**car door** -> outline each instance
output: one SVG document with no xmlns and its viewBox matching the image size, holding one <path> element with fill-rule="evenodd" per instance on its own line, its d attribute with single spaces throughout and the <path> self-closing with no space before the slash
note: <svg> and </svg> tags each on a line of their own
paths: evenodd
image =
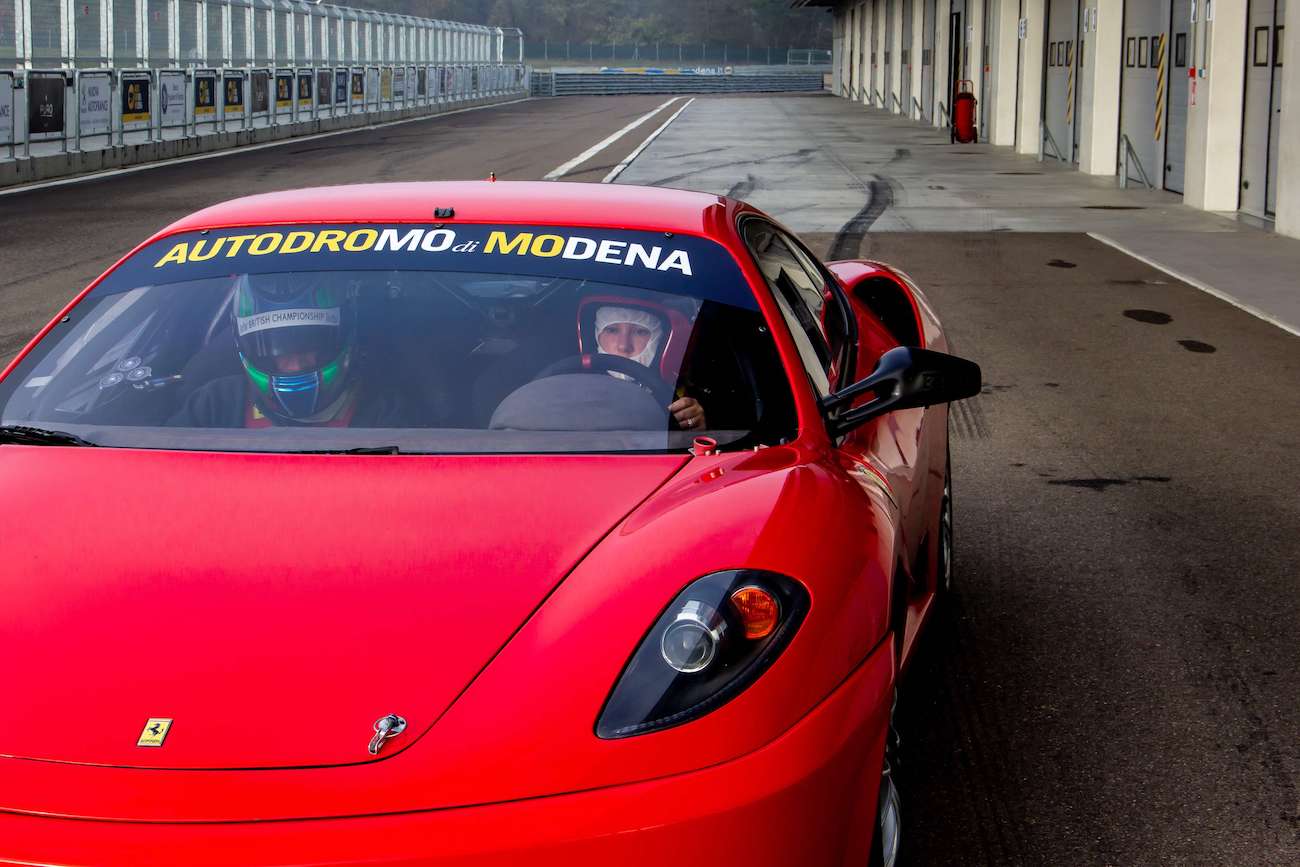
<svg viewBox="0 0 1300 867">
<path fill-rule="evenodd" d="M 897 341 L 868 308 L 850 301 L 836 280 L 796 239 L 765 220 L 750 218 L 741 225 L 742 234 L 783 313 L 815 391 L 821 397 L 869 375 L 884 352 L 897 345 Z M 897 614 L 906 621 L 905 646 L 909 646 L 931 593 L 926 560 L 920 551 L 928 516 L 924 498 L 926 457 L 922 452 L 922 428 L 927 412 L 921 408 L 889 412 L 842 437 L 836 447 L 842 468 L 864 488 L 883 484 L 897 508 L 900 533 L 899 559 L 905 580 Z"/>
</svg>

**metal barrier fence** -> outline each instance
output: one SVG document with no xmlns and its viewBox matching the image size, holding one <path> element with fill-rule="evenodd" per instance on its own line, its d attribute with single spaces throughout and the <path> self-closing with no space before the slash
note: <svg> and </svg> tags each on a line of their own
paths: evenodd
<svg viewBox="0 0 1300 867">
<path fill-rule="evenodd" d="M 309 123 L 320 119 L 425 107 L 453 108 L 458 104 L 529 94 L 529 70 L 521 64 L 409 64 L 358 64 L 322 66 L 198 67 L 187 69 L 30 69 L 0 72 L 0 160 L 156 142 L 267 127 Z"/>
<path fill-rule="evenodd" d="M 516 29 L 434 20 L 301 0 L 0 0 L 0 66 L 30 69 L 107 67 L 116 68 L 287 66 L 333 66 L 367 64 L 496 63 L 523 62 L 523 34 Z"/>
<path fill-rule="evenodd" d="M 531 94 L 535 96 L 596 95 L 616 95 L 641 93 L 668 94 L 767 92 L 816 92 L 825 89 L 823 72 L 802 72 L 794 73 L 741 75 L 691 74 L 656 74 L 533 72 Z"/>
<path fill-rule="evenodd" d="M 594 65 L 695 64 L 700 65 L 721 64 L 725 65 L 772 64 L 827 65 L 832 63 L 830 50 L 800 49 L 782 45 L 758 45 L 715 42 L 692 43 L 663 41 L 639 43 L 635 42 L 607 42 L 531 39 L 524 43 L 524 58 L 545 65 Z"/>
</svg>

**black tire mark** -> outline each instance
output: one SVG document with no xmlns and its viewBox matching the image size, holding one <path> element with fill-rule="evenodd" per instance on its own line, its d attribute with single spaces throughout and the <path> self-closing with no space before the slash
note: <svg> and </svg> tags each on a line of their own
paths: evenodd
<svg viewBox="0 0 1300 867">
<path fill-rule="evenodd" d="M 751 173 L 747 173 L 745 180 L 740 181 L 733 185 L 725 195 L 729 198 L 742 200 L 754 192 L 758 185 L 758 179 Z"/>
<path fill-rule="evenodd" d="M 893 203 L 893 185 L 889 179 L 878 176 L 868 182 L 868 198 L 863 208 L 848 221 L 837 233 L 830 248 L 828 259 L 837 260 L 857 258 L 866 234 L 874 223 Z"/>
</svg>

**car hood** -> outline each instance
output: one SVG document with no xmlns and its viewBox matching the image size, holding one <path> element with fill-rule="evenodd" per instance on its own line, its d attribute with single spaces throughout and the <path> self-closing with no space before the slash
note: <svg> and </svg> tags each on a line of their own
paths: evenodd
<svg viewBox="0 0 1300 867">
<path fill-rule="evenodd" d="M 0 593 L 6 601 L 1 614 L 0 755 L 71 763 L 174 769 L 284 768 L 352 764 L 387 758 L 418 740 L 600 538 L 684 464 L 680 456 L 352 456 L 223 454 L 6 446 L 0 448 Z M 404 717 L 409 725 L 374 757 L 367 750 L 375 722 L 390 712 Z M 161 747 L 137 746 L 150 718 L 173 720 Z"/>
</svg>

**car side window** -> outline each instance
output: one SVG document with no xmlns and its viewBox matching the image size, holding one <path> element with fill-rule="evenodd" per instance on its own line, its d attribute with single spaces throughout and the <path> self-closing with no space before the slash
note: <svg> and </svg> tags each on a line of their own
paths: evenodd
<svg viewBox="0 0 1300 867">
<path fill-rule="evenodd" d="M 829 394 L 836 355 L 831 346 L 823 323 L 827 313 L 837 320 L 840 312 L 827 310 L 823 279 L 814 266 L 811 270 L 793 244 L 775 226 L 758 219 L 748 219 L 741 227 L 743 237 L 772 292 L 791 332 L 806 370 L 819 394 Z"/>
</svg>

